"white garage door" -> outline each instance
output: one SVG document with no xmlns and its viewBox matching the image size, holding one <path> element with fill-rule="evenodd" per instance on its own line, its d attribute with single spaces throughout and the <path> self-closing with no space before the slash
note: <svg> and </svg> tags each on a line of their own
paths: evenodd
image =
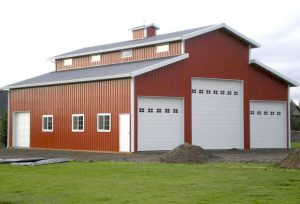
<svg viewBox="0 0 300 204">
<path fill-rule="evenodd" d="M 14 143 L 14 147 L 29 147 L 30 145 L 30 113 L 25 113 L 21 112 L 23 113 L 14 113 L 14 125 L 13 129 Z"/>
<path fill-rule="evenodd" d="M 205 79 L 192 79 L 192 143 L 206 149 L 227 149 L 234 148 L 243 149 L 243 90 L 242 81 Z"/>
<path fill-rule="evenodd" d="M 250 104 L 250 148 L 287 148 L 287 126 L 286 105 L 284 102 L 280 102 L 252 101 Z"/>
<path fill-rule="evenodd" d="M 183 109 L 183 99 L 175 98 L 151 97 L 139 97 L 138 100 L 138 151 L 166 150 L 169 150 L 183 143 L 184 139 L 183 128 L 183 118 L 184 114 Z"/>
</svg>

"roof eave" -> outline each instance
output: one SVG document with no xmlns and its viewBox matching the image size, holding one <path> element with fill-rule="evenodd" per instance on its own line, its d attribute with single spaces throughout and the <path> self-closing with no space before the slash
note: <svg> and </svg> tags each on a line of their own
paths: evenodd
<svg viewBox="0 0 300 204">
<path fill-rule="evenodd" d="M 107 49 L 93 51 L 91 52 L 83 52 L 79 54 L 73 54 L 67 55 L 55 56 L 48 59 L 51 60 L 55 60 L 67 58 L 73 57 L 77 57 L 81 56 L 94 54 L 99 53 L 109 52 L 113 51 L 129 49 L 133 48 L 140 47 L 157 44 L 169 42 L 175 41 L 179 41 L 183 39 L 180 37 L 175 37 L 173 38 L 166 39 L 162 40 L 152 41 L 151 42 L 143 43 L 135 45 L 124 46 Z"/>
<path fill-rule="evenodd" d="M 251 65 L 254 65 L 261 68 L 270 73 L 274 75 L 284 81 L 287 82 L 288 85 L 292 87 L 296 87 L 300 85 L 295 81 L 283 75 L 270 67 L 255 59 L 251 59 L 250 62 Z"/>
<path fill-rule="evenodd" d="M 206 28 L 184 35 L 182 38 L 184 40 L 188 39 L 205 34 L 222 28 L 227 30 L 232 33 L 237 37 L 246 42 L 252 47 L 250 48 L 259 48 L 261 45 L 255 41 L 246 36 L 241 33 L 230 27 L 224 23 L 220 24 L 218 24 L 216 25 L 210 26 Z"/>
<path fill-rule="evenodd" d="M 161 62 L 144 68 L 130 73 L 131 77 L 135 77 L 143 74 L 157 69 L 163 67 L 180 61 L 188 58 L 189 56 L 189 54 L 187 53 L 180 55 L 176 57 L 166 60 Z"/>
<path fill-rule="evenodd" d="M 132 76 L 129 74 L 122 74 L 120 75 L 115 75 L 111 76 L 99 77 L 86 78 L 69 80 L 59 81 L 47 82 L 41 83 L 37 83 L 21 85 L 15 85 L 3 87 L 5 89 L 3 90 L 15 89 L 24 88 L 39 87 L 44 86 L 59 85 L 66 84 L 79 83 L 86 82 L 99 81 L 111 79 L 125 78 L 129 78 Z"/>
</svg>

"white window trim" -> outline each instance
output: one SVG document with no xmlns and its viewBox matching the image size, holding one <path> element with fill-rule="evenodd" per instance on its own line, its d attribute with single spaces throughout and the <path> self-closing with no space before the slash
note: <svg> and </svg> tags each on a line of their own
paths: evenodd
<svg viewBox="0 0 300 204">
<path fill-rule="evenodd" d="M 133 49 L 128 49 L 124 50 L 121 50 L 121 58 L 129 58 L 133 56 Z M 123 53 L 128 51 L 131 51 L 131 55 L 127 56 L 124 56 Z"/>
<path fill-rule="evenodd" d="M 97 55 L 92 55 L 91 58 L 91 62 L 100 62 L 101 60 L 101 54 L 95 54 Z M 93 56 L 95 59 L 97 57 L 98 58 L 99 56 L 99 60 L 93 60 Z"/>
<path fill-rule="evenodd" d="M 169 43 L 163 43 L 165 44 L 160 44 L 156 45 L 156 53 L 170 52 L 168 51 L 170 51 L 170 47 Z M 158 47 L 160 46 L 164 46 L 167 45 L 168 46 L 168 50 L 164 51 L 158 51 Z"/>
<path fill-rule="evenodd" d="M 84 132 L 85 126 L 85 121 L 84 114 L 72 114 L 72 132 Z M 77 116 L 83 116 L 83 129 L 81 130 L 75 130 L 74 127 L 74 117 L 76 117 Z"/>
<path fill-rule="evenodd" d="M 64 62 L 64 66 L 72 66 L 73 64 L 73 59 L 71 58 L 67 58 L 69 59 L 64 59 L 63 64 Z M 66 63 L 67 61 L 68 63 Z M 69 62 L 70 62 L 71 63 L 69 63 Z"/>
<path fill-rule="evenodd" d="M 53 132 L 54 128 L 54 119 L 53 115 L 42 115 L 42 132 Z M 52 130 L 44 129 L 44 118 L 47 118 L 50 117 L 52 118 Z M 47 126 L 48 128 L 48 123 Z"/>
<path fill-rule="evenodd" d="M 98 113 L 97 116 L 97 132 L 111 132 L 111 113 Z M 109 115 L 109 130 L 105 130 L 99 129 L 99 116 L 106 116 Z"/>
</svg>

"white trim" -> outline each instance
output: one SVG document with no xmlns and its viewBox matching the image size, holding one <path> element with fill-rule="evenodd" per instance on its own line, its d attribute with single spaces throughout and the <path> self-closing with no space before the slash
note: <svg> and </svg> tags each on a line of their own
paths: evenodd
<svg viewBox="0 0 300 204">
<path fill-rule="evenodd" d="M 9 148 L 10 138 L 10 92 L 8 89 L 8 100 L 7 115 L 7 148 Z"/>
<path fill-rule="evenodd" d="M 84 132 L 85 126 L 84 128 L 85 124 L 85 121 L 84 114 L 72 114 L 72 132 Z M 79 116 L 83 116 L 83 129 L 81 130 L 75 130 L 73 126 L 74 124 L 73 125 L 74 120 L 73 122 L 74 118 L 74 117 L 78 117 Z"/>
<path fill-rule="evenodd" d="M 111 113 L 98 113 L 97 116 L 97 132 L 111 132 Z M 109 116 L 109 130 L 101 129 L 99 129 L 99 116 L 104 116 L 105 119 L 105 116 Z"/>
<path fill-rule="evenodd" d="M 138 76 L 147 72 L 152 71 L 156 69 L 161 68 L 161 67 L 169 65 L 174 63 L 185 59 L 189 57 L 189 55 L 187 52 L 186 54 L 180 55 L 176 57 L 166 60 L 161 62 L 144 68 L 130 73 L 131 77 L 133 77 Z"/>
<path fill-rule="evenodd" d="M 294 86 L 299 86 L 299 84 L 291 79 L 290 79 L 287 77 L 278 72 L 270 67 L 255 59 L 251 59 L 250 62 L 250 64 L 256 65 L 260 67 L 269 72 L 270 72 L 281 79 L 289 83 L 289 85 Z"/>
<path fill-rule="evenodd" d="M 54 119 L 53 115 L 42 115 L 42 132 L 53 132 L 54 128 Z M 44 118 L 51 118 L 50 117 L 52 118 L 52 129 L 51 130 L 45 129 L 44 128 Z M 48 125 L 49 124 L 47 123 L 47 127 Z M 48 120 L 48 119 L 47 120 L 47 122 L 49 121 Z"/>
<path fill-rule="evenodd" d="M 181 54 L 185 54 L 185 40 L 182 40 L 181 43 Z"/>
<path fill-rule="evenodd" d="M 288 103 L 287 101 L 288 105 L 287 103 L 288 109 L 288 115 L 287 113 L 288 117 L 287 116 L 288 123 L 288 128 L 287 126 L 288 130 L 288 143 L 287 148 L 291 148 L 291 128 L 290 113 L 290 87 L 289 85 L 287 86 L 288 90 Z"/>
<path fill-rule="evenodd" d="M 224 23 L 220 24 L 219 24 L 207 27 L 197 31 L 192 32 L 188 34 L 182 36 L 183 41 L 184 40 L 188 39 L 204 34 L 223 28 L 229 31 L 234 34 L 238 37 L 244 40 L 250 44 L 251 44 L 252 48 L 257 48 L 261 46 L 260 44 L 249 38 L 241 33 L 230 27 Z"/>
<path fill-rule="evenodd" d="M 144 28 L 144 38 L 148 37 L 147 36 L 147 28 Z"/>
<path fill-rule="evenodd" d="M 129 31 L 139 30 L 144 28 L 153 27 L 154 27 L 158 30 L 161 28 L 159 27 L 153 23 L 145 25 L 134 27 L 129 29 Z"/>
<path fill-rule="evenodd" d="M 130 123 L 131 127 L 131 139 L 130 150 L 131 152 L 135 152 L 135 147 L 134 149 L 135 141 L 135 78 L 131 78 L 131 85 L 130 89 L 131 103 L 130 101 L 131 109 Z"/>
<path fill-rule="evenodd" d="M 110 76 L 98 77 L 85 78 L 81 79 L 77 79 L 61 81 L 57 81 L 41 83 L 30 84 L 22 85 L 11 86 L 3 87 L 9 89 L 19 88 L 32 87 L 45 86 L 50 85 L 67 84 L 81 82 L 97 81 L 109 79 L 123 78 L 127 78 L 130 77 L 130 73 L 128 74 L 114 75 Z"/>
<path fill-rule="evenodd" d="M 59 56 L 55 56 L 48 59 L 51 60 L 55 59 L 54 60 L 73 57 L 93 54 L 101 52 L 108 52 L 118 50 L 141 47 L 149 45 L 158 44 L 175 41 L 184 40 L 188 39 L 214 31 L 223 28 L 234 34 L 241 39 L 242 39 L 251 44 L 252 48 L 256 48 L 260 47 L 260 44 L 249 38 L 239 32 L 228 26 L 224 23 L 216 25 L 215 25 L 195 31 L 185 35 L 171 38 L 143 43 L 132 45 L 123 46 L 112 48 L 87 52 L 85 52 L 74 54 L 68 54 Z"/>
</svg>

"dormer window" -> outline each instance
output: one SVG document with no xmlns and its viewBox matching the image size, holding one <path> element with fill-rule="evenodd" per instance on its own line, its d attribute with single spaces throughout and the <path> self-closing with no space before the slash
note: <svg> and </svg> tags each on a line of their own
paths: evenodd
<svg viewBox="0 0 300 204">
<path fill-rule="evenodd" d="M 121 53 L 121 57 L 123 58 L 127 58 L 132 57 L 133 53 L 132 49 L 127 49 L 129 50 L 123 50 Z"/>
<path fill-rule="evenodd" d="M 100 54 L 98 55 L 92 55 L 91 60 L 91 62 L 100 62 L 101 60 L 101 55 Z"/>
<path fill-rule="evenodd" d="M 72 65 L 72 61 L 73 63 L 72 59 L 73 58 L 69 59 L 65 59 L 64 62 L 64 66 L 68 66 Z"/>
<path fill-rule="evenodd" d="M 169 50 L 169 44 L 159 44 L 161 45 L 157 45 L 156 48 L 156 53 L 164 52 L 168 52 Z"/>
</svg>

